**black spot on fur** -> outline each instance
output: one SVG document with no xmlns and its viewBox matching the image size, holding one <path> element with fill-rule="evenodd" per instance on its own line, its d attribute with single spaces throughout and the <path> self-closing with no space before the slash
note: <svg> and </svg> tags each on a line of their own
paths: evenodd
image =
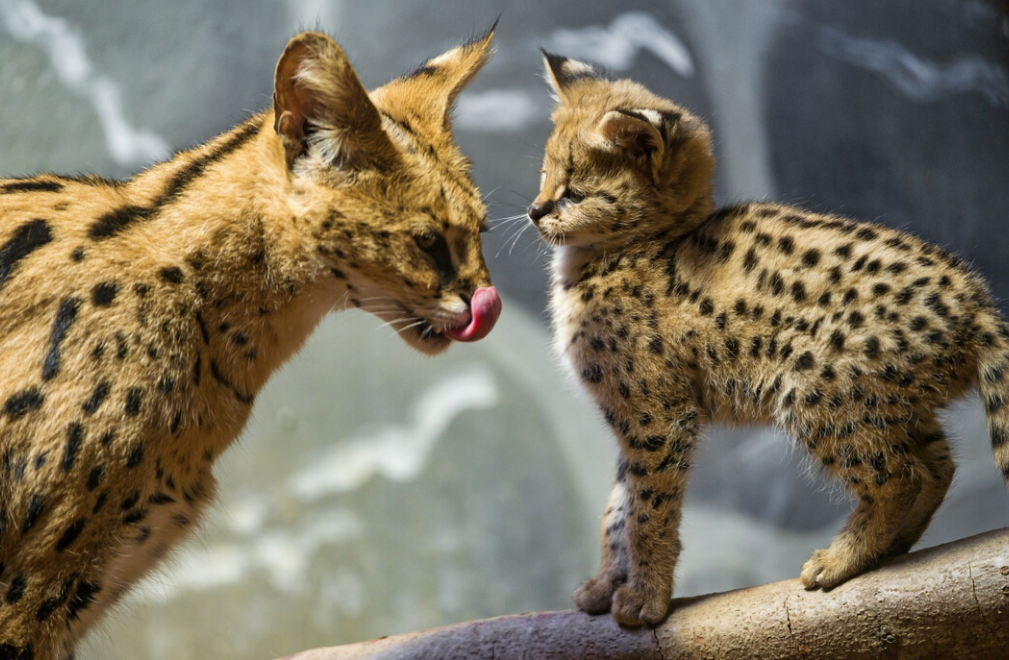
<svg viewBox="0 0 1009 660">
<path fill-rule="evenodd" d="M 44 396 L 38 389 L 33 387 L 18 392 L 10 396 L 6 401 L 4 405 L 4 412 L 12 421 L 22 417 L 26 414 L 41 407 L 44 401 Z"/>
<path fill-rule="evenodd" d="M 134 205 L 126 205 L 106 213 L 99 217 L 88 229 L 88 237 L 94 240 L 102 240 L 114 236 L 134 222 L 147 218 L 153 213 L 155 209 Z"/>
<path fill-rule="evenodd" d="M 0 290 L 2 290 L 6 282 L 15 270 L 20 262 L 36 250 L 52 241 L 53 237 L 49 222 L 44 219 L 34 219 L 18 227 L 9 240 L 0 247 Z"/>
<path fill-rule="evenodd" d="M 800 355 L 795 364 L 795 370 L 800 371 L 807 370 L 813 367 L 815 363 L 814 357 L 810 351 L 806 351 Z"/>
<path fill-rule="evenodd" d="M 107 381 L 101 381 L 96 387 L 92 394 L 82 407 L 86 414 L 91 415 L 95 413 L 107 397 L 111 390 L 111 383 Z"/>
<path fill-rule="evenodd" d="M 103 466 L 100 465 L 93 468 L 89 473 L 86 485 L 88 491 L 93 491 L 100 486 L 104 478 L 105 471 Z"/>
<path fill-rule="evenodd" d="M 170 266 L 168 267 L 163 267 L 159 272 L 160 278 L 164 281 L 171 284 L 179 284 L 183 281 L 184 277 L 183 271 L 177 266 Z"/>
<path fill-rule="evenodd" d="M 45 500 L 43 495 L 39 493 L 34 493 L 29 501 L 26 511 L 25 519 L 22 528 L 22 533 L 27 533 L 32 529 L 44 511 L 45 507 Z"/>
<path fill-rule="evenodd" d="M 95 583 L 86 581 L 82 581 L 78 584 L 74 595 L 68 603 L 67 622 L 77 620 L 80 612 L 86 609 L 95 601 L 95 597 L 101 590 L 101 586 Z"/>
<path fill-rule="evenodd" d="M 25 592 L 27 585 L 27 577 L 23 574 L 17 574 L 11 580 L 5 598 L 6 602 L 11 605 L 15 604 L 21 600 Z"/>
<path fill-rule="evenodd" d="M 603 375 L 602 368 L 597 364 L 590 364 L 587 368 L 582 371 L 582 378 L 590 383 L 597 384 L 602 381 Z"/>
<path fill-rule="evenodd" d="M 0 185 L 0 194 L 10 194 L 32 192 L 40 192 L 57 193 L 63 190 L 63 184 L 57 181 L 45 180 L 17 180 Z"/>
<path fill-rule="evenodd" d="M 104 282 L 95 286 L 92 290 L 92 301 L 94 305 L 102 307 L 111 305 L 115 298 L 119 290 L 118 284 L 111 282 Z"/>
<path fill-rule="evenodd" d="M 137 416 L 140 413 L 142 405 L 143 393 L 142 389 L 138 387 L 133 387 L 128 390 L 124 406 L 124 410 L 127 415 L 133 417 Z"/>
<path fill-rule="evenodd" d="M 756 251 L 751 247 L 746 253 L 744 257 L 743 265 L 745 272 L 749 273 L 759 264 L 759 260 L 756 255 Z"/>
<path fill-rule="evenodd" d="M 771 277 L 770 282 L 770 286 L 772 295 L 777 296 L 781 294 L 784 290 L 785 286 L 784 282 L 778 272 L 774 272 Z"/>
<path fill-rule="evenodd" d="M 81 518 L 74 521 L 64 532 L 57 542 L 56 547 L 56 552 L 62 552 L 69 548 L 72 543 L 76 540 L 83 531 L 86 523 L 85 519 Z"/>
<path fill-rule="evenodd" d="M 42 376 L 43 380 L 51 380 L 59 373 L 60 365 L 60 354 L 61 346 L 77 317 L 80 301 L 75 298 L 65 298 L 61 303 L 53 323 L 50 340 L 50 347 L 43 364 Z"/>
<path fill-rule="evenodd" d="M 79 423 L 71 423 L 68 429 L 68 439 L 65 447 L 65 451 L 62 466 L 63 471 L 68 472 L 72 469 L 84 438 L 85 431 L 83 426 Z"/>
<path fill-rule="evenodd" d="M 121 510 L 125 511 L 133 508 L 139 502 L 140 496 L 139 492 L 134 490 L 124 499 L 120 506 Z"/>
<path fill-rule="evenodd" d="M 137 466 L 142 462 L 144 454 L 144 444 L 138 444 L 131 452 L 127 459 L 126 464 L 126 468 L 133 468 Z"/>
</svg>

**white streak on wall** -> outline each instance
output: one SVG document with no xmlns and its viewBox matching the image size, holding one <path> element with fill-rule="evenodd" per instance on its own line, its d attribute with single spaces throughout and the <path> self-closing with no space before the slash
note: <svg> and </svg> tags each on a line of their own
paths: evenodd
<svg viewBox="0 0 1009 660">
<path fill-rule="evenodd" d="M 590 26 L 579 29 L 561 29 L 553 33 L 546 42 L 546 49 L 566 57 L 597 63 L 614 70 L 623 71 L 631 68 L 640 49 L 648 50 L 681 76 L 692 77 L 696 71 L 689 51 L 680 39 L 664 27 L 649 13 L 633 11 L 619 15 L 607 26 Z"/>
<path fill-rule="evenodd" d="M 857 38 L 833 28 L 823 28 L 820 37 L 820 48 L 826 55 L 882 75 L 903 94 L 914 101 L 925 102 L 936 102 L 956 95 L 974 92 L 980 93 L 992 106 L 1009 108 L 1009 75 L 1004 67 L 986 61 L 979 56 L 969 55 L 961 56 L 947 64 L 936 63 L 917 56 L 896 42 Z"/>
<path fill-rule="evenodd" d="M 171 152 L 167 141 L 152 132 L 134 129 L 126 118 L 119 85 L 106 76 L 96 73 L 87 55 L 83 36 L 64 19 L 45 15 L 35 2 L 28 0 L 3 0 L 0 4 L 0 19 L 13 38 L 34 45 L 45 51 L 59 80 L 75 93 L 89 100 L 97 113 L 105 135 L 108 151 L 115 162 L 125 165 L 143 165 L 166 158 Z"/>
<path fill-rule="evenodd" d="M 262 574 L 276 591 L 296 594 L 309 588 L 308 571 L 315 554 L 325 546 L 357 540 L 363 533 L 360 520 L 351 512 L 339 508 L 316 512 L 296 529 L 266 528 L 255 536 L 241 540 L 218 542 L 204 546 L 191 546 L 153 576 L 143 581 L 129 596 L 131 601 L 164 603 L 187 591 L 209 591 L 240 583 Z"/>
<path fill-rule="evenodd" d="M 520 132 L 540 118 L 546 118 L 546 112 L 531 93 L 518 89 L 493 89 L 475 93 L 463 93 L 457 101 L 454 124 L 457 129 L 479 132 Z"/>
<path fill-rule="evenodd" d="M 375 476 L 402 482 L 414 479 L 421 473 L 433 448 L 454 419 L 465 410 L 493 408 L 499 402 L 499 389 L 489 368 L 480 367 L 447 378 L 431 386 L 412 404 L 408 425 L 383 425 L 371 431 L 331 446 L 311 464 L 292 477 L 289 488 L 306 502 L 313 502 L 327 495 L 352 491 L 362 486 Z"/>
</svg>

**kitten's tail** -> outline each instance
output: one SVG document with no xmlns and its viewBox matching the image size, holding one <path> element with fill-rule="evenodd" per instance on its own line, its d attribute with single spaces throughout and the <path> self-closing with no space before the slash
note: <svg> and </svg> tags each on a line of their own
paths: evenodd
<svg viewBox="0 0 1009 660">
<path fill-rule="evenodd" d="M 1009 484 L 1009 328 L 998 311 L 992 308 L 981 313 L 978 320 L 982 330 L 977 337 L 979 343 L 978 362 L 978 387 L 988 420 L 988 425 L 995 464 Z"/>
</svg>

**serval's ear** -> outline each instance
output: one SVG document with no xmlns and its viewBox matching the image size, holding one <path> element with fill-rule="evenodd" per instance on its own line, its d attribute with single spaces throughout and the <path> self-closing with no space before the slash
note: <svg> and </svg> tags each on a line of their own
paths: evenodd
<svg viewBox="0 0 1009 660">
<path fill-rule="evenodd" d="M 589 63 L 571 59 L 542 50 L 543 54 L 547 79 L 557 96 L 558 101 L 563 105 L 568 105 L 572 100 L 572 91 L 576 86 L 578 82 L 586 79 L 597 80 L 605 80 L 605 75 L 602 70 Z"/>
<path fill-rule="evenodd" d="M 494 25 L 483 35 L 427 61 L 412 72 L 374 91 L 373 97 L 380 100 L 382 107 L 406 109 L 412 116 L 428 127 L 447 132 L 451 130 L 451 114 L 457 96 L 487 62 L 493 51 L 491 44 L 497 21 Z"/>
<path fill-rule="evenodd" d="M 314 148 L 325 162 L 342 169 L 358 169 L 380 165 L 395 156 L 395 150 L 382 127 L 381 118 L 342 48 L 327 35 L 306 31 L 291 39 L 276 65 L 274 97 L 275 129 L 284 147 L 288 165 L 292 166 L 299 157 Z"/>
</svg>

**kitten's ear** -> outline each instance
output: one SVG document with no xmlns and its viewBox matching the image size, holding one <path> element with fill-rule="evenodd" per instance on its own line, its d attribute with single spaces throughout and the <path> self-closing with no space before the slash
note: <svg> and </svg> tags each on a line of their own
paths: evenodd
<svg viewBox="0 0 1009 660">
<path fill-rule="evenodd" d="M 568 104 L 571 100 L 571 91 L 575 82 L 586 79 L 605 79 L 604 73 L 591 64 L 571 59 L 542 50 L 544 57 L 547 80 L 555 92 L 561 104 Z"/>
<path fill-rule="evenodd" d="M 291 38 L 277 64 L 273 97 L 275 117 L 275 129 L 284 147 L 287 162 L 289 166 L 313 144 L 317 145 L 326 161 L 343 169 L 357 169 L 379 165 L 395 156 L 395 150 L 382 128 L 380 116 L 342 48 L 328 36 L 318 33 L 306 32 Z"/>
<path fill-rule="evenodd" d="M 638 160 L 646 162 L 655 170 L 663 161 L 670 139 L 675 133 L 680 117 L 678 113 L 645 109 L 637 109 L 631 110 L 619 109 L 607 112 L 599 123 L 597 130 L 605 148 L 619 150 Z"/>
<path fill-rule="evenodd" d="M 441 131 L 448 132 L 451 127 L 451 115 L 457 96 L 487 62 L 493 52 L 491 44 L 497 21 L 485 34 L 429 60 L 409 74 L 391 82 L 374 92 L 373 96 L 378 99 L 383 107 L 394 107 L 406 109 L 424 124 Z"/>
</svg>

